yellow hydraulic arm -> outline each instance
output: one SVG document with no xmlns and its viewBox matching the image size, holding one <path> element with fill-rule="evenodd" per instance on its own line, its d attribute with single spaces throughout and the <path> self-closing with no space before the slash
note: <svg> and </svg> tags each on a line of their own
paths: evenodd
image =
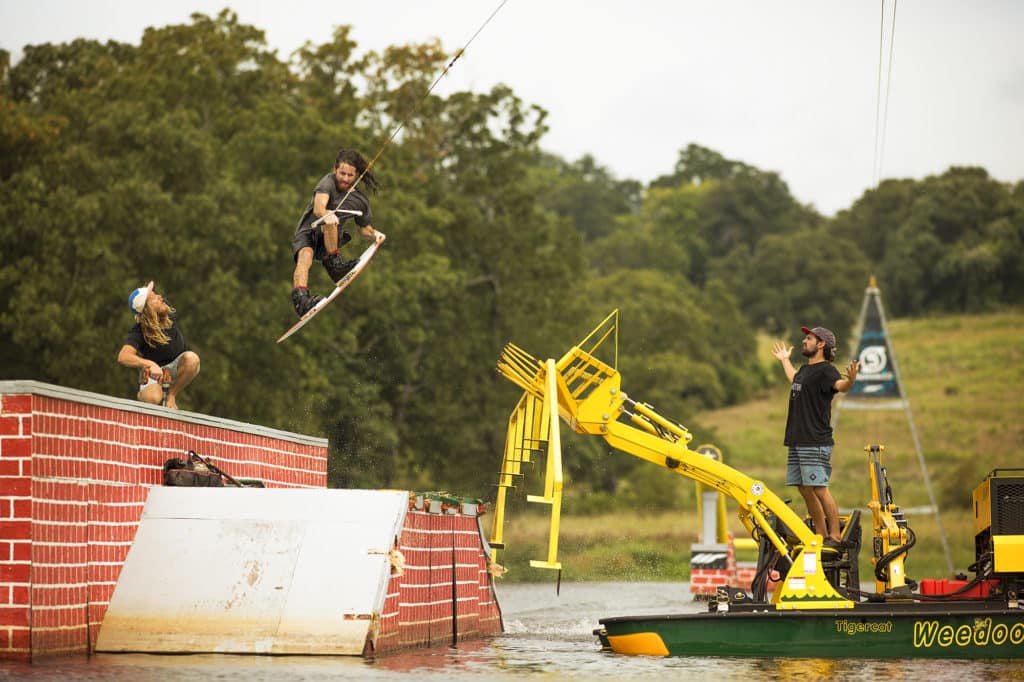
<svg viewBox="0 0 1024 682">
<path fill-rule="evenodd" d="M 871 562 L 875 568 L 876 588 L 877 593 L 889 592 L 895 595 L 905 594 L 909 596 L 911 589 L 907 582 L 904 564 L 907 552 L 915 542 L 913 533 L 907 524 L 899 507 L 893 501 L 882 460 L 883 445 L 868 445 L 863 449 L 868 453 L 872 500 L 868 503 L 873 519 L 873 529 L 876 542 L 873 548 L 874 552 Z"/>
<path fill-rule="evenodd" d="M 617 340 L 618 314 L 617 309 L 559 360 L 540 361 L 513 344 L 506 344 L 497 368 L 501 374 L 525 391 L 511 416 L 499 483 L 490 545 L 502 550 L 507 492 L 521 476 L 521 465 L 546 446 L 547 457 L 544 495 L 528 497 L 528 501 L 551 505 L 551 533 L 547 560 L 530 562 L 535 567 L 560 569 L 557 552 L 562 486 L 561 456 L 558 432 L 560 418 L 578 433 L 602 436 L 612 447 L 720 491 L 738 502 L 740 519 L 751 533 L 768 539 L 790 563 L 784 582 L 773 591 L 772 602 L 779 609 L 852 608 L 853 603 L 836 591 L 826 578 L 821 563 L 822 536 L 812 533 L 799 516 L 761 482 L 686 447 L 692 437 L 685 427 L 667 420 L 648 405 L 630 399 L 620 386 L 621 377 L 615 368 L 598 359 L 593 352 L 612 336 Z M 770 522 L 774 515 L 790 533 L 781 537 Z"/>
</svg>

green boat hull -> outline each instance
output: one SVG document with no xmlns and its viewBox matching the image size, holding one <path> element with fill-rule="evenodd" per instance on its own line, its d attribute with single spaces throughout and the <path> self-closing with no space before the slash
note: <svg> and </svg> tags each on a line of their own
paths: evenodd
<svg viewBox="0 0 1024 682">
<path fill-rule="evenodd" d="M 595 630 L 604 648 L 618 653 L 640 655 L 716 657 L 881 658 L 932 658 L 1009 659 L 1024 658 L 1024 609 L 1007 609 L 1005 602 L 996 608 L 989 602 L 964 602 L 925 604 L 859 604 L 852 609 L 817 611 L 777 611 L 770 607 L 732 609 L 728 612 L 609 618 L 599 620 L 602 628 Z"/>
</svg>

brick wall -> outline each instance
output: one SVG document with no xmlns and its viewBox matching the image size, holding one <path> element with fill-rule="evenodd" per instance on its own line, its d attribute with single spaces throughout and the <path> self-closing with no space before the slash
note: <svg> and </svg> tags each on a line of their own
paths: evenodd
<svg viewBox="0 0 1024 682">
<path fill-rule="evenodd" d="M 376 653 L 402 648 L 454 642 L 502 632 L 501 612 L 493 590 L 493 582 L 483 544 L 483 534 L 476 516 L 410 510 L 406 516 L 398 545 L 406 561 L 402 575 L 393 574 L 388 585 L 376 647 Z"/>
<path fill-rule="evenodd" d="M 706 566 L 697 566 L 691 561 L 690 591 L 696 598 L 715 596 L 718 587 L 729 586 L 750 590 L 753 580 L 756 576 L 756 562 L 740 562 L 736 560 L 735 552 L 736 550 L 733 535 L 730 531 L 727 535 L 727 543 L 721 547 L 726 551 L 724 562 L 717 562 L 724 565 Z M 773 583 L 769 583 L 769 592 L 773 587 Z"/>
<path fill-rule="evenodd" d="M 196 450 L 236 478 L 261 479 L 267 487 L 326 487 L 327 440 L 30 381 L 0 382 L 0 658 L 28 658 L 41 655 L 88 653 L 91 649 L 137 527 L 149 488 L 161 484 L 163 462 Z"/>
</svg>

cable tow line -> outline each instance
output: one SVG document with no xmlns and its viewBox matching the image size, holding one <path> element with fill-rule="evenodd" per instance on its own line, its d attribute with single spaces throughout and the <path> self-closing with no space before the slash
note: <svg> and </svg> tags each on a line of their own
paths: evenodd
<svg viewBox="0 0 1024 682">
<path fill-rule="evenodd" d="M 882 0 L 879 39 L 879 56 L 876 99 L 874 154 L 872 172 L 872 187 L 876 187 L 881 179 L 885 142 L 892 73 L 894 50 L 896 13 L 898 0 L 893 0 L 887 71 L 885 79 L 885 90 L 884 101 L 882 95 L 882 74 L 884 47 L 885 23 L 885 0 Z"/>
<path fill-rule="evenodd" d="M 443 79 L 458 60 L 509 0 L 502 0 L 489 16 L 477 29 L 464 46 L 457 51 L 442 71 L 429 86 L 410 111 L 408 115 L 403 118 L 393 132 L 389 135 L 345 194 L 331 212 L 337 212 L 365 175 L 369 172 L 388 146 L 405 126 L 407 121 L 415 115 L 437 85 Z M 313 223 L 314 228 L 323 221 L 323 216 Z"/>
</svg>

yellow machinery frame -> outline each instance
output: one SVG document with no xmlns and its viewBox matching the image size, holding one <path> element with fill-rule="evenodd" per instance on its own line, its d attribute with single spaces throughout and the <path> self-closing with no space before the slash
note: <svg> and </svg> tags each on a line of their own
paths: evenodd
<svg viewBox="0 0 1024 682">
<path fill-rule="evenodd" d="M 499 480 L 490 545 L 496 550 L 504 549 L 505 509 L 508 491 L 522 475 L 521 466 L 534 456 L 546 451 L 544 494 L 527 496 L 527 501 L 551 506 L 551 523 L 547 559 L 531 561 L 533 567 L 561 570 L 557 555 L 563 481 L 558 420 L 564 421 L 577 433 L 601 436 L 614 448 L 691 479 L 727 495 L 739 504 L 739 519 L 753 536 L 766 537 L 791 564 L 785 578 L 772 593 L 772 604 L 778 609 L 814 609 L 853 608 L 853 602 L 837 592 L 824 575 L 821 558 L 822 536 L 811 532 L 803 520 L 763 483 L 686 447 L 692 437 L 684 426 L 669 421 L 647 404 L 632 400 L 620 387 L 621 378 L 615 366 L 599 360 L 594 354 L 608 339 L 614 338 L 616 366 L 618 349 L 618 310 L 613 311 L 581 341 L 559 359 L 542 362 L 510 342 L 504 347 L 497 371 L 525 391 L 509 419 L 508 433 Z M 769 518 L 776 518 L 789 530 L 789 535 L 779 535 Z"/>
</svg>

